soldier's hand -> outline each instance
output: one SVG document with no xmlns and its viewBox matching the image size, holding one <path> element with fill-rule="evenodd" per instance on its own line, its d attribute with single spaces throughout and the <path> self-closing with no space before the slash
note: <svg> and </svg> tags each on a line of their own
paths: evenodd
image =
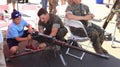
<svg viewBox="0 0 120 67">
<path fill-rule="evenodd" d="M 89 15 L 84 16 L 84 20 L 90 20 L 94 18 L 94 15 L 93 14 L 89 14 Z"/>
<path fill-rule="evenodd" d="M 91 18 L 94 18 L 95 17 L 93 13 L 88 13 L 88 16 L 89 14 Z"/>
</svg>

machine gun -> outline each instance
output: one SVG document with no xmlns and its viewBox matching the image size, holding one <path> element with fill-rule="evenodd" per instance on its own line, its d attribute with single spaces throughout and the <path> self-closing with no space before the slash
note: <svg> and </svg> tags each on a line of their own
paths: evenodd
<svg viewBox="0 0 120 67">
<path fill-rule="evenodd" d="M 69 45 L 69 43 L 62 41 L 59 40 L 55 38 L 41 33 L 36 32 L 32 32 L 34 33 L 31 33 L 32 37 L 32 39 L 37 41 L 40 42 L 46 42 L 54 44 L 51 46 L 55 46 L 53 45 L 57 46 L 61 46 L 74 49 L 80 51 L 86 52 L 86 53 L 90 54 L 103 58 L 107 59 L 110 57 L 103 54 L 100 54 L 94 53 L 79 47 Z M 7 63 L 8 62 L 11 61 L 12 58 L 16 58 L 17 57 L 26 55 L 36 53 L 42 51 L 38 49 L 39 50 L 33 50 L 26 52 L 23 51 L 18 54 L 7 57 L 6 58 Z M 60 57 L 62 61 L 65 66 L 67 65 L 64 60 L 62 54 L 59 54 Z"/>
<path fill-rule="evenodd" d="M 112 20 L 112 19 L 114 16 L 115 12 L 113 10 L 117 9 L 118 3 L 119 5 L 120 4 L 119 1 L 120 3 L 120 0 L 116 0 L 109 14 L 106 18 L 105 23 L 103 25 L 103 29 L 107 29 L 106 28 L 110 20 Z M 120 7 L 120 6 L 119 6 L 119 7 Z"/>
<path fill-rule="evenodd" d="M 65 47 L 74 49 L 85 52 L 89 54 L 90 54 L 103 58 L 108 59 L 109 57 L 103 54 L 102 55 L 100 54 L 94 53 L 89 51 L 82 48 L 77 47 L 69 45 L 69 44 L 63 41 L 58 40 L 53 37 L 40 33 L 36 32 L 35 32 L 33 33 L 32 34 L 32 39 L 37 40 L 35 41 L 41 42 L 42 39 L 43 42 L 47 42 L 52 43 L 56 45 Z"/>
</svg>

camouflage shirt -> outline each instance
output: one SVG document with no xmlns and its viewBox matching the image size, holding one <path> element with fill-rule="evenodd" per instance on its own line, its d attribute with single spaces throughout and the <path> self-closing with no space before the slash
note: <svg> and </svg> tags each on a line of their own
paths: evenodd
<svg viewBox="0 0 120 67">
<path fill-rule="evenodd" d="M 59 29 L 64 27 L 64 26 L 61 19 L 56 15 L 52 14 L 48 14 L 50 15 L 50 18 L 48 22 L 47 23 L 43 23 L 39 21 L 39 24 L 38 25 L 43 27 L 45 29 L 44 33 L 48 35 L 50 34 L 53 27 L 55 28 L 59 28 Z"/>
<path fill-rule="evenodd" d="M 79 16 L 84 16 L 89 14 L 90 13 L 89 8 L 87 5 L 83 4 L 82 3 L 77 5 L 74 3 L 73 3 L 67 7 L 66 12 L 72 12 L 74 15 Z M 87 26 L 88 22 L 87 24 L 88 21 L 84 20 L 79 20 L 85 25 L 83 26 Z"/>
</svg>

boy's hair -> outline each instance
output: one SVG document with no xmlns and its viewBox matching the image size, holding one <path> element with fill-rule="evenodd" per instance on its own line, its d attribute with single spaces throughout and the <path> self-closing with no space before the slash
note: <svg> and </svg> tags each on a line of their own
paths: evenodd
<svg viewBox="0 0 120 67">
<path fill-rule="evenodd" d="M 47 10 L 46 10 L 43 8 L 42 8 L 38 11 L 37 15 L 40 16 L 44 14 L 48 13 Z"/>
</svg>

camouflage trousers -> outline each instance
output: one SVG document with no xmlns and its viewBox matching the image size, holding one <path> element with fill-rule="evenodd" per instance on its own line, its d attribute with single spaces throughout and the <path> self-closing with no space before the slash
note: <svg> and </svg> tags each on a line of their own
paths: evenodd
<svg viewBox="0 0 120 67">
<path fill-rule="evenodd" d="M 95 49 L 96 52 L 100 52 L 103 51 L 103 48 L 101 47 L 104 40 L 104 36 L 105 38 L 104 34 L 104 30 L 102 29 L 98 26 L 92 23 L 92 25 L 87 27 L 86 28 L 88 35 L 91 40 L 91 42 L 94 44 L 92 44 L 94 49 Z"/>
<path fill-rule="evenodd" d="M 58 0 L 49 0 L 49 13 L 56 14 L 57 10 L 56 11 L 56 7 L 58 4 Z"/>
<path fill-rule="evenodd" d="M 116 20 L 117 25 L 116 23 L 116 25 L 119 30 L 120 28 L 120 12 L 117 12 L 116 15 L 117 15 Z"/>
<path fill-rule="evenodd" d="M 15 4 L 17 0 L 7 0 L 7 4 L 11 3 Z"/>
</svg>

